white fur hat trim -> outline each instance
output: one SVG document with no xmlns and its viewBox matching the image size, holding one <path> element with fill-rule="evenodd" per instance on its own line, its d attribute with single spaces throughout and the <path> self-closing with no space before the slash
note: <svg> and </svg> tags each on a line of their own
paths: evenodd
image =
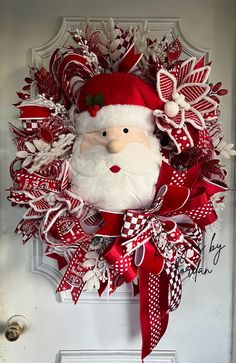
<svg viewBox="0 0 236 363">
<path fill-rule="evenodd" d="M 154 116 L 153 115 L 153 110 L 143 106 L 133 105 L 121 105 L 113 105 L 103 106 L 97 113 L 95 117 L 92 117 L 88 111 L 81 112 L 75 114 L 75 124 L 77 132 L 81 134 L 88 133 L 108 128 L 115 127 L 123 127 L 121 126 L 140 128 L 149 131 L 153 132 L 155 128 Z"/>
</svg>

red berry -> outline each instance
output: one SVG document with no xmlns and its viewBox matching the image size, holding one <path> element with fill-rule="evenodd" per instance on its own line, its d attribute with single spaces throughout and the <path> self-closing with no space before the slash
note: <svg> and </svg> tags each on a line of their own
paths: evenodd
<svg viewBox="0 0 236 363">
<path fill-rule="evenodd" d="M 92 117 L 95 117 L 97 113 L 100 109 L 100 106 L 96 104 L 94 105 L 89 108 L 89 112 Z"/>
</svg>

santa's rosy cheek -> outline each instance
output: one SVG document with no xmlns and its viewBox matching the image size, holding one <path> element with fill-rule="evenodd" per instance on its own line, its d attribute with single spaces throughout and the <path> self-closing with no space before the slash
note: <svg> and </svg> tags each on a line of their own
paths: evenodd
<svg viewBox="0 0 236 363">
<path fill-rule="evenodd" d="M 91 150 L 95 147 L 99 145 L 101 145 L 105 147 L 107 143 L 106 137 L 101 137 L 100 132 L 95 132 L 91 133 L 83 135 L 82 140 L 80 146 L 80 153 L 83 154 Z"/>
</svg>

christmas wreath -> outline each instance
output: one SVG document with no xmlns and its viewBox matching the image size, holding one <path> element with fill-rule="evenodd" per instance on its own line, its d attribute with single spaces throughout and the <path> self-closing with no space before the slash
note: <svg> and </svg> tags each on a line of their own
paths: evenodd
<svg viewBox="0 0 236 363">
<path fill-rule="evenodd" d="M 111 19 L 97 30 L 89 22 L 71 33 L 76 45 L 55 50 L 51 57 L 49 70 L 30 68 L 30 75 L 25 80 L 27 84 L 19 94 L 20 102 L 16 105 L 20 111 L 21 127 L 11 126 L 17 148 L 16 157 L 9 168 L 14 185 L 9 190 L 9 199 L 13 206 L 20 205 L 24 211 L 23 218 L 16 228 L 16 232 L 22 235 L 24 243 L 33 237 L 40 239 L 45 245 L 45 254 L 57 260 L 59 269 L 67 267 L 57 291 L 70 290 L 73 301 L 77 302 L 82 291 L 96 289 L 100 295 L 107 289 L 109 295 L 124 283 L 132 283 L 136 294 L 140 294 L 140 318 L 143 343 L 142 360 L 153 350 L 166 330 L 169 312 L 175 310 L 180 303 L 182 287 L 181 272 L 182 268 L 194 270 L 201 259 L 200 247 L 205 227 L 217 221 L 217 213 L 223 202 L 228 188 L 225 182 L 226 172 L 220 161 L 221 156 L 228 157 L 235 154 L 232 144 L 226 145 L 219 119 L 219 97 L 227 93 L 220 82 L 214 85 L 207 82 L 212 65 L 206 62 L 205 57 L 183 59 L 181 42 L 170 31 L 159 41 L 149 39 L 147 25 L 123 29 Z"/>
</svg>

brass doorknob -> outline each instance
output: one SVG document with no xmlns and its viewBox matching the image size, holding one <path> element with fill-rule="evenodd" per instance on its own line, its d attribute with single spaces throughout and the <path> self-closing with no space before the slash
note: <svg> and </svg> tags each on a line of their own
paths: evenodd
<svg viewBox="0 0 236 363">
<path fill-rule="evenodd" d="M 5 336 L 8 341 L 12 342 L 16 341 L 25 330 L 27 327 L 28 326 L 27 321 L 23 316 L 19 315 L 14 315 L 8 320 L 7 324 L 7 328 L 5 332 Z"/>
</svg>

